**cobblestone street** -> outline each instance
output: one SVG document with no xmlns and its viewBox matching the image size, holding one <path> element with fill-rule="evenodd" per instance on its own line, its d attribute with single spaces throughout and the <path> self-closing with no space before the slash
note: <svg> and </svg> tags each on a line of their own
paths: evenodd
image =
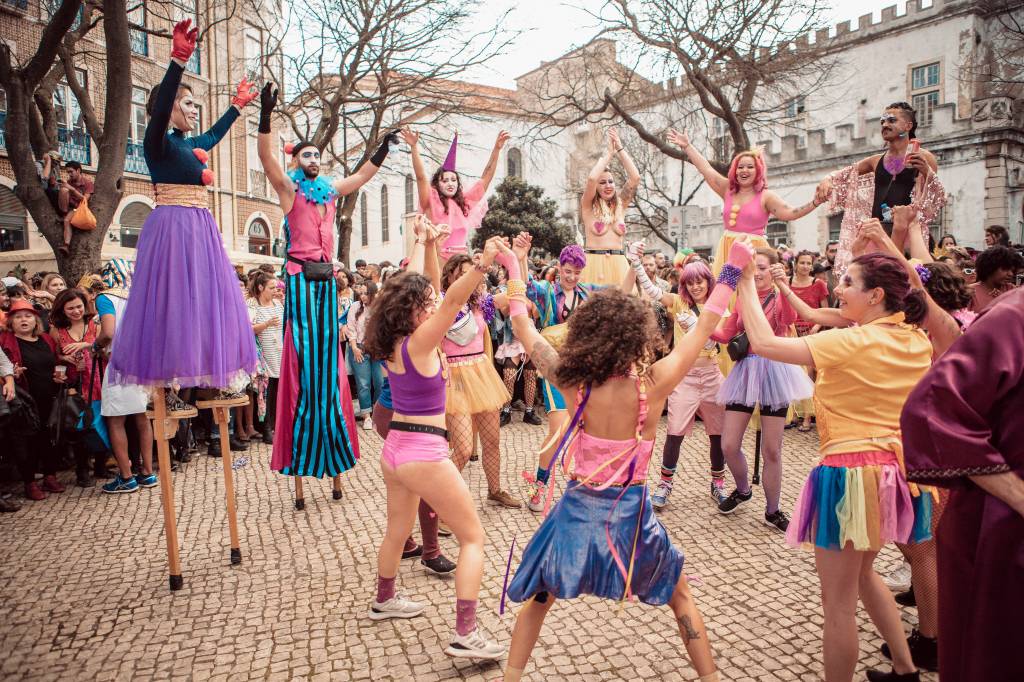
<svg viewBox="0 0 1024 682">
<path fill-rule="evenodd" d="M 502 675 L 499 665 L 454 661 L 441 652 L 454 622 L 454 582 L 427 574 L 416 561 L 404 561 L 398 583 L 403 594 L 431 603 L 424 616 L 410 620 L 374 622 L 364 618 L 375 587 L 376 548 L 384 530 L 384 487 L 377 462 L 382 439 L 360 428 L 363 459 L 343 480 L 344 499 L 332 501 L 329 480 L 306 480 L 306 510 L 293 509 L 290 479 L 269 471 L 270 446 L 253 447 L 235 479 L 244 562 L 230 567 L 220 461 L 201 454 L 174 474 L 185 588 L 169 593 L 159 488 L 124 496 L 73 487 L 73 477 L 65 471 L 68 491 L 0 518 L 0 680 L 246 680 L 496 680 Z M 707 624 L 723 680 L 820 680 L 820 609 L 812 553 L 787 549 L 780 534 L 762 524 L 763 494 L 755 487 L 755 500 L 728 517 L 716 513 L 707 494 L 706 440 L 700 425 L 685 443 L 675 491 L 661 518 L 686 557 L 685 569 Z M 535 680 L 687 680 L 695 678 L 669 610 L 584 598 L 559 604 L 548 619 L 526 677 Z M 480 503 L 488 546 L 479 620 L 501 643 L 509 642 L 517 607 L 497 615 L 508 548 L 516 538 L 516 561 L 540 518 L 527 510 L 510 510 Z M 502 430 L 507 488 L 521 498 L 519 471 L 535 467 L 534 453 L 546 429 L 522 424 L 517 412 L 512 425 Z M 815 459 L 816 435 L 786 431 L 783 509 L 791 510 L 801 482 Z M 883 666 L 878 638 L 862 610 L 859 680 L 866 666 Z M 472 461 L 465 474 L 478 500 L 487 497 L 482 466 Z M 887 546 L 876 566 L 883 572 L 896 565 L 898 552 Z M 458 554 L 454 538 L 442 538 L 442 550 L 453 560 Z M 906 610 L 907 631 L 917 614 Z"/>
</svg>

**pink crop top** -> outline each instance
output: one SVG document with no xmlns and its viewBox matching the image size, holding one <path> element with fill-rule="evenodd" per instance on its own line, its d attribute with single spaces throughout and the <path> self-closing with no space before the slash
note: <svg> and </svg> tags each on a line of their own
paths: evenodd
<svg viewBox="0 0 1024 682">
<path fill-rule="evenodd" d="M 576 439 L 573 456 L 573 477 L 592 486 L 623 485 L 645 481 L 654 446 L 654 440 L 638 440 L 643 431 L 648 411 L 645 383 L 639 378 L 635 376 L 638 394 L 637 438 L 622 440 L 605 439 L 592 436 L 581 429 Z M 577 400 L 578 405 L 582 398 L 582 394 Z"/>
<path fill-rule="evenodd" d="M 416 369 L 408 353 L 407 346 L 410 337 L 405 337 L 400 348 L 405 371 L 400 374 L 389 369 L 388 378 L 391 389 L 393 410 L 398 413 L 410 416 L 434 416 L 445 414 L 446 389 L 443 363 L 436 375 L 429 377 L 421 375 Z"/>
<path fill-rule="evenodd" d="M 762 206 L 762 198 L 763 192 L 759 192 L 751 199 L 741 206 L 734 204 L 734 196 L 732 192 L 727 190 L 723 208 L 723 223 L 726 230 L 761 236 L 765 235 L 769 214 Z"/>
</svg>

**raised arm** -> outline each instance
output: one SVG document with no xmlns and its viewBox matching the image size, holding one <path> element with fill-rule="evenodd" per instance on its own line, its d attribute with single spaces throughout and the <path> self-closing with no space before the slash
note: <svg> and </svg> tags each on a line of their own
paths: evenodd
<svg viewBox="0 0 1024 682">
<path fill-rule="evenodd" d="M 809 214 L 823 202 L 818 200 L 816 196 L 809 202 L 797 208 L 793 208 L 774 192 L 767 191 L 764 198 L 765 207 L 770 214 L 779 219 L 785 221 L 792 221 L 803 217 Z"/>
<path fill-rule="evenodd" d="M 509 132 L 501 130 L 496 139 L 489 158 L 482 175 L 480 182 L 482 186 L 482 190 L 481 194 L 485 194 L 494 177 L 497 168 L 500 152 L 510 138 Z"/>
<path fill-rule="evenodd" d="M 618 133 L 614 129 L 608 132 L 614 152 L 621 162 L 626 173 L 626 184 L 620 196 L 623 204 L 626 209 L 631 204 L 634 198 L 641 179 L 640 173 L 635 164 L 621 142 Z"/>
<path fill-rule="evenodd" d="M 388 154 L 391 143 L 398 143 L 398 134 L 393 131 L 386 134 L 371 158 L 360 166 L 355 173 L 346 177 L 336 179 L 333 184 L 335 191 L 341 196 L 346 196 L 357 191 L 374 176 L 383 164 Z"/>
<path fill-rule="evenodd" d="M 418 147 L 419 134 L 413 132 L 409 129 L 402 129 L 401 134 L 403 139 L 410 147 L 411 156 L 413 169 L 417 185 L 417 192 L 420 211 L 424 213 L 428 213 L 430 204 L 430 182 L 425 169 Z"/>
<path fill-rule="evenodd" d="M 670 129 L 667 135 L 668 141 L 678 146 L 687 155 L 687 159 L 693 164 L 702 175 L 708 184 L 719 196 L 724 197 L 728 189 L 728 179 L 714 169 L 703 155 L 692 145 L 686 132 Z"/>
<path fill-rule="evenodd" d="M 775 335 L 763 311 L 759 297 L 753 281 L 753 271 L 748 269 L 741 280 L 738 288 L 740 309 L 751 350 L 762 357 L 791 364 L 814 366 L 814 361 L 809 348 L 802 338 L 780 337 Z"/>
<path fill-rule="evenodd" d="M 609 136 L 606 148 L 605 153 L 600 157 L 592 168 L 587 178 L 581 202 L 582 209 L 588 211 L 596 195 L 599 182 L 602 174 L 606 171 L 614 152 L 613 145 Z"/>
<path fill-rule="evenodd" d="M 294 185 L 279 164 L 272 136 L 271 118 L 278 99 L 278 89 L 268 82 L 260 92 L 260 115 L 257 144 L 258 155 L 265 173 L 278 196 L 282 211 L 286 214 L 290 211 L 294 200 L 295 190 Z"/>
<path fill-rule="evenodd" d="M 185 19 L 174 26 L 172 38 L 171 62 L 163 79 L 158 87 L 153 109 L 144 137 L 144 146 L 148 153 L 155 158 L 162 157 L 165 147 L 165 138 L 172 111 L 184 70 L 184 66 L 195 50 L 199 28 L 191 26 L 191 19 Z"/>
<path fill-rule="evenodd" d="M 417 328 L 409 338 L 409 353 L 422 355 L 431 352 L 439 345 L 461 309 L 476 290 L 493 262 L 498 250 L 498 244 L 503 238 L 493 237 L 488 240 L 478 263 L 464 274 L 449 287 L 441 303 L 433 314 Z"/>
<path fill-rule="evenodd" d="M 842 328 L 850 326 L 852 322 L 841 315 L 838 308 L 813 308 L 791 290 L 784 268 L 781 264 L 771 265 L 771 273 L 775 284 L 779 289 L 782 296 L 795 310 L 800 318 L 824 327 L 835 327 Z"/>
<path fill-rule="evenodd" d="M 232 99 L 231 105 L 219 119 L 207 131 L 191 139 L 193 147 L 209 150 L 216 146 L 227 133 L 240 115 L 242 110 L 254 99 L 258 96 L 254 85 L 243 79 L 237 87 L 236 95 Z"/>
<path fill-rule="evenodd" d="M 633 292 L 634 283 L 639 284 L 642 291 L 653 300 L 659 302 L 668 308 L 674 304 L 673 295 L 669 292 L 665 292 L 651 281 L 643 267 L 642 262 L 644 247 L 642 242 L 637 241 L 631 244 L 626 253 L 627 259 L 631 266 L 624 276 L 623 280 L 620 285 L 620 289 L 625 293 L 629 294 Z"/>
<path fill-rule="evenodd" d="M 690 370 L 702 349 L 714 331 L 727 307 L 743 270 L 750 262 L 754 253 L 747 237 L 743 237 L 732 245 L 727 261 L 701 313 L 680 343 L 676 345 L 668 355 L 652 365 L 654 383 L 651 390 L 651 400 L 661 399 L 668 396 Z"/>
</svg>

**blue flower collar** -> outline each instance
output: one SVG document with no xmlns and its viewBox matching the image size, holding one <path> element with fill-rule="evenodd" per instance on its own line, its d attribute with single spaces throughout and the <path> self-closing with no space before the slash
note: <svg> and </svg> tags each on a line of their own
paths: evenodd
<svg viewBox="0 0 1024 682">
<path fill-rule="evenodd" d="M 332 202 L 337 198 L 337 194 L 331 184 L 320 175 L 315 179 L 308 179 L 302 169 L 295 169 L 288 174 L 296 185 L 298 192 L 302 194 L 305 199 L 311 203 L 321 205 L 325 205 Z"/>
</svg>

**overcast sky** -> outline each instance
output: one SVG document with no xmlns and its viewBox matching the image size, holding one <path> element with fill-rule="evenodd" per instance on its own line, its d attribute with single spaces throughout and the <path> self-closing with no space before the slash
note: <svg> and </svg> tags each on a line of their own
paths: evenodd
<svg viewBox="0 0 1024 682">
<path fill-rule="evenodd" d="M 539 66 L 541 62 L 555 59 L 588 40 L 595 34 L 594 21 L 580 7 L 600 7 L 604 0 L 575 0 L 569 3 L 558 0 L 514 0 L 511 4 L 514 8 L 508 20 L 509 27 L 525 31 L 508 53 L 494 59 L 489 68 L 481 68 L 466 76 L 466 80 L 492 85 L 513 88 L 515 77 L 530 71 Z M 854 27 L 859 16 L 872 10 L 877 21 L 883 8 L 897 3 L 903 13 L 903 0 L 832 0 L 831 24 L 850 19 Z M 491 0 L 481 12 L 479 25 L 487 25 L 488 20 L 495 21 L 510 4 L 509 0 L 495 2 Z"/>
</svg>

